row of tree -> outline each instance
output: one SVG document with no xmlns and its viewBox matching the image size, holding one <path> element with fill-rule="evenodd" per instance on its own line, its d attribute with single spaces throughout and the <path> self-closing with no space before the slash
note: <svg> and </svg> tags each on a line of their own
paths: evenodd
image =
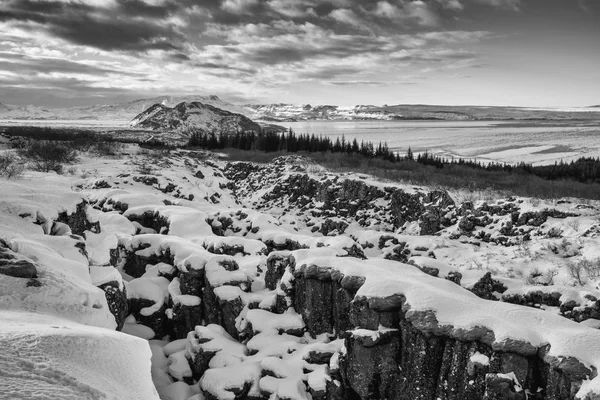
<svg viewBox="0 0 600 400">
<path fill-rule="evenodd" d="M 483 163 L 476 160 L 457 158 L 445 158 L 426 152 L 414 155 L 410 147 L 404 155 L 392 151 L 385 142 L 380 142 L 376 145 L 369 141 L 347 140 L 344 136 L 338 137 L 334 140 L 328 137 L 305 134 L 297 134 L 291 130 L 280 133 L 270 131 L 266 132 L 238 132 L 234 134 L 217 134 L 213 132 L 196 131 L 192 132 L 188 143 L 188 147 L 199 147 L 211 150 L 229 148 L 269 152 L 319 152 L 342 153 L 353 155 L 358 155 L 368 158 L 376 158 L 396 163 L 405 162 L 412 162 L 441 169 L 446 167 L 455 165 L 490 171 L 502 172 L 512 174 L 532 174 L 548 180 L 567 179 L 587 183 L 600 183 L 600 158 L 585 157 L 568 163 L 561 160 L 552 165 L 536 166 L 527 163 L 511 164 L 492 162 Z"/>
</svg>

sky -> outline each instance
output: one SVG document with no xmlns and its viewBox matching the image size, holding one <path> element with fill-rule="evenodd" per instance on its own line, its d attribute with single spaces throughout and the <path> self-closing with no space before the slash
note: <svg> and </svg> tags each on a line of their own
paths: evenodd
<svg viewBox="0 0 600 400">
<path fill-rule="evenodd" d="M 600 0 L 170 0 L 0 0 L 0 103 L 15 105 L 35 105 L 49 108 L 112 103 L 165 95 L 215 95 L 233 103 L 280 103 L 353 105 L 362 104 L 391 104 L 504 105 L 535 107 L 574 107 L 600 104 Z"/>
</svg>

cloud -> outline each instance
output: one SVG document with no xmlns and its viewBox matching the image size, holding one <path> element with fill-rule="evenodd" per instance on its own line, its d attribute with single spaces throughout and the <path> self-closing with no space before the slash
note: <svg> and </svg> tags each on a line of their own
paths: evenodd
<svg viewBox="0 0 600 400">
<path fill-rule="evenodd" d="M 267 3 L 270 8 L 277 13 L 286 17 L 293 18 L 305 18 L 311 16 L 317 16 L 313 8 L 318 4 L 316 1 L 308 0 L 269 0 Z"/>
<path fill-rule="evenodd" d="M 475 3 L 505 8 L 506 3 L 519 4 L 516 0 L 204 0 L 1 0 L 3 4 L 0 10 L 0 76 L 3 81 L 0 96 L 20 90 L 30 94 L 37 90 L 51 91 L 53 86 L 63 97 L 75 98 L 97 92 L 99 96 L 111 96 L 116 93 L 175 92 L 229 93 L 237 97 L 280 94 L 287 86 L 305 82 L 325 83 L 335 86 L 353 83 L 372 86 L 399 81 L 392 77 L 413 75 L 443 65 L 467 68 L 478 63 L 478 54 L 461 48 L 491 37 L 489 32 L 450 30 L 448 22 Z"/>
<path fill-rule="evenodd" d="M 361 20 L 351 9 L 343 8 L 345 9 L 336 9 L 332 11 L 329 15 L 330 17 L 339 22 L 347 24 L 356 27 L 361 28 L 361 29 L 365 27 L 364 23 Z"/>
<path fill-rule="evenodd" d="M 478 3 L 484 4 L 495 7 L 499 8 L 503 8 L 509 10 L 515 11 L 519 11 L 521 2 L 520 0 L 472 0 Z"/>
<path fill-rule="evenodd" d="M 169 3 L 161 5 L 152 5 L 140 0 L 118 0 L 113 7 L 100 7 L 81 2 L 46 1 L 42 2 L 27 0 L 9 1 L 0 13 L 0 22 L 11 22 L 21 28 L 37 32 L 43 32 L 75 44 L 88 46 L 104 50 L 135 51 L 141 52 L 151 50 L 176 51 L 182 48 L 181 44 L 185 39 L 174 24 L 165 24 L 164 19 L 174 11 L 175 7 Z"/>
<path fill-rule="evenodd" d="M 259 0 L 226 0 L 221 4 L 221 9 L 236 14 L 243 14 L 249 12 L 259 4 Z"/>
</svg>

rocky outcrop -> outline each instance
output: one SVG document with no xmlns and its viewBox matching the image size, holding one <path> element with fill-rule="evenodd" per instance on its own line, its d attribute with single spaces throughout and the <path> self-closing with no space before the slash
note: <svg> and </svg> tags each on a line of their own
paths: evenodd
<svg viewBox="0 0 600 400">
<path fill-rule="evenodd" d="M 155 130 L 198 130 L 207 132 L 222 133 L 231 133 L 252 131 L 258 132 L 261 126 L 243 115 L 223 110 L 209 104 L 198 102 L 182 102 L 171 108 L 160 104 L 156 104 L 139 114 L 132 121 L 132 125 L 136 127 Z"/>
<path fill-rule="evenodd" d="M 340 179 L 337 175 L 325 176 L 319 180 L 306 173 L 298 173 L 306 170 L 306 165 L 310 165 L 310 160 L 296 156 L 287 156 L 276 159 L 270 164 L 259 167 L 246 163 L 229 163 L 224 171 L 226 177 L 232 181 L 231 185 L 238 197 L 251 196 L 256 190 L 269 188 L 262 197 L 262 207 L 283 206 L 309 212 L 312 217 L 326 217 L 313 229 L 326 235 L 343 233 L 349 222 L 356 221 L 364 227 L 382 225 L 395 230 L 408 222 L 417 222 L 422 235 L 431 235 L 457 221 L 447 217 L 448 211 L 454 209 L 455 203 L 445 191 L 420 192 L 410 193 L 396 187 L 378 187 L 360 180 L 350 179 Z"/>
<path fill-rule="evenodd" d="M 449 335 L 446 328 L 433 328 L 430 321 L 435 321 L 435 316 L 426 314 L 407 314 L 402 296 L 377 299 L 356 296 L 356 292 L 364 283 L 364 277 L 345 275 L 333 269 L 312 264 L 297 265 L 293 257 L 272 256 L 268 264 L 269 286 L 273 287 L 274 278 L 279 276 L 292 307 L 302 315 L 307 331 L 314 336 L 327 332 L 334 332 L 345 338 L 345 350 L 339 356 L 339 369 L 332 371 L 333 382 L 329 385 L 326 398 L 333 399 L 445 399 L 573 399 L 582 381 L 595 373 L 575 359 L 565 362 L 547 355 L 547 348 L 536 349 L 525 343 L 515 343 L 505 348 L 499 348 L 492 344 L 494 333 L 484 331 Z M 490 279 L 481 281 L 482 293 L 492 293 L 498 290 Z"/>
<path fill-rule="evenodd" d="M 4 275 L 18 278 L 31 279 L 37 278 L 37 268 L 35 262 L 11 250 L 6 242 L 0 239 L 0 275 Z"/>
</svg>

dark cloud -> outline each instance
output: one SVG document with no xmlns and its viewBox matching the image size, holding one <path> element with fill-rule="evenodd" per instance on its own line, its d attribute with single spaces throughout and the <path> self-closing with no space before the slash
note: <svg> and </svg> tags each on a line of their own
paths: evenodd
<svg viewBox="0 0 600 400">
<path fill-rule="evenodd" d="M 139 0 L 121 0 L 113 7 L 95 7 L 77 2 L 15 0 L 9 1 L 0 13 L 0 22 L 17 22 L 23 29 L 40 30 L 73 43 L 110 51 L 114 50 L 143 52 L 149 50 L 181 51 L 185 37 L 171 25 L 162 20 L 176 9 L 172 6 L 151 6 Z"/>
<path fill-rule="evenodd" d="M 15 71 L 26 74 L 37 73 L 49 73 L 53 72 L 77 74 L 91 75 L 93 76 L 104 75 L 112 73 L 117 73 L 125 75 L 135 75 L 128 71 L 125 71 L 77 62 L 71 61 L 64 59 L 45 57 L 32 57 L 22 54 L 0 51 L 0 70 Z"/>
</svg>

